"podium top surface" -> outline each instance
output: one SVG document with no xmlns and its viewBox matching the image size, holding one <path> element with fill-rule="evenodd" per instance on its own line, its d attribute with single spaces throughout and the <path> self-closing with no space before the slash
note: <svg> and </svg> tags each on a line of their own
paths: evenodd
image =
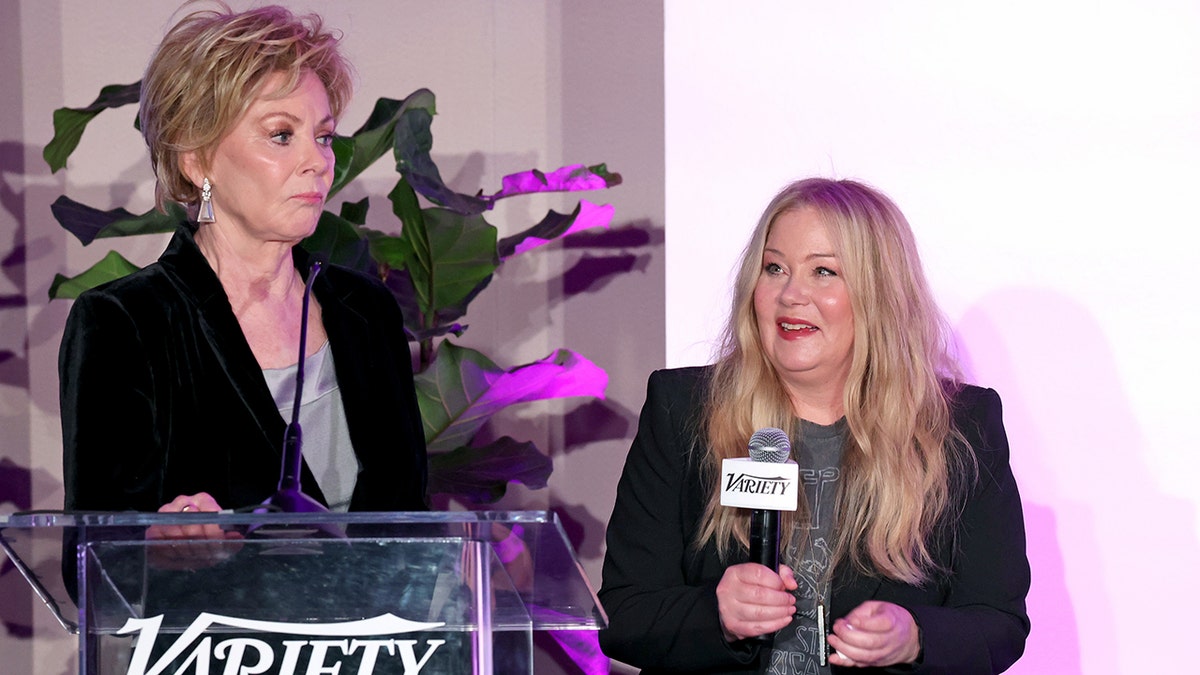
<svg viewBox="0 0 1200 675">
<path fill-rule="evenodd" d="M 288 524 L 386 524 L 419 527 L 434 524 L 527 523 L 560 526 L 560 521 L 555 513 L 547 511 L 460 511 L 390 512 L 259 513 L 223 512 L 153 513 L 128 511 L 114 512 L 74 512 L 39 511 L 7 514 L 0 514 L 0 529 L 150 526 L 168 524 L 190 524 L 198 522 L 210 522 L 227 525 Z"/>
<path fill-rule="evenodd" d="M 608 622 L 556 514 L 543 511 L 469 511 L 465 512 L 245 513 L 32 513 L 0 515 L 0 545 L 65 629 L 110 635 L 126 629 L 130 621 L 161 617 L 163 631 L 185 630 L 201 614 L 255 621 L 314 622 L 362 621 L 387 614 L 441 626 L 444 631 L 598 629 Z M 198 531 L 202 525 L 220 538 L 180 538 L 184 531 Z"/>
</svg>

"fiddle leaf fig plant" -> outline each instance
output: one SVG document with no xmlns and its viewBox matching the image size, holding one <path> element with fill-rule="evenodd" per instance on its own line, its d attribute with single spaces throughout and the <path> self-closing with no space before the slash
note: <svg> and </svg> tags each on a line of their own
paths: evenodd
<svg viewBox="0 0 1200 675">
<path fill-rule="evenodd" d="M 462 321 L 472 300 L 485 290 L 497 269 L 507 259 L 587 228 L 609 226 L 614 209 L 583 200 L 569 213 L 548 212 L 542 220 L 513 236 L 502 238 L 485 216 L 499 200 L 542 192 L 570 192 L 606 189 L 622 181 L 604 165 L 563 167 L 548 173 L 532 170 L 503 177 L 499 191 L 464 195 L 445 184 L 431 155 L 436 100 L 432 92 L 421 88 L 403 99 L 379 98 L 366 122 L 354 134 L 334 138 L 334 178 L 327 202 L 390 151 L 399 177 L 388 196 L 396 226 L 385 231 L 366 226 L 371 197 L 341 204 L 337 212 L 324 210 L 313 234 L 301 243 L 306 249 L 326 255 L 331 262 L 379 276 L 395 294 L 404 315 L 406 334 L 394 338 L 418 343 L 416 385 L 430 461 L 429 491 L 481 506 L 498 501 L 513 480 L 535 489 L 545 487 L 552 463 L 534 444 L 505 436 L 485 442 L 478 438 L 492 415 L 513 404 L 539 400 L 573 397 L 604 398 L 607 373 L 580 354 L 562 348 L 537 362 L 503 368 L 481 352 L 451 342 L 468 328 Z M 152 209 L 139 215 L 122 208 L 100 210 L 61 196 L 50 206 L 57 221 L 86 246 L 101 238 L 172 232 L 187 216 L 182 206 L 172 203 L 165 214 Z M 138 102 L 140 83 L 105 86 L 93 103 L 84 108 L 63 108 L 54 112 L 55 135 L 42 154 L 53 173 L 65 168 L 88 123 L 103 111 Z M 50 298 L 76 298 L 81 292 L 139 269 L 115 251 L 76 277 L 57 275 L 50 288 Z"/>
</svg>

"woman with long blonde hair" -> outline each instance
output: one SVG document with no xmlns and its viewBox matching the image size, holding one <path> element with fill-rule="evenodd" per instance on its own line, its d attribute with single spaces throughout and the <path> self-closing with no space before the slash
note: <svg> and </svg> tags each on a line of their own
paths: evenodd
<svg viewBox="0 0 1200 675">
<path fill-rule="evenodd" d="M 859 182 L 809 179 L 790 184 L 768 204 L 743 254 L 720 356 L 714 365 L 652 373 L 638 432 L 625 467 L 609 529 L 601 599 L 611 619 L 600 639 L 608 655 L 652 672 L 827 674 L 834 667 L 908 667 L 904 672 L 999 673 L 1021 656 L 1029 627 L 1024 602 L 1029 582 L 1020 500 L 1010 468 L 998 394 L 961 382 L 950 347 L 950 338 L 924 277 L 912 232 L 900 211 L 886 196 Z M 749 542 L 748 510 L 719 504 L 721 460 L 747 455 L 746 443 L 756 429 L 781 428 L 789 434 L 803 485 L 798 511 L 783 515 L 780 569 L 744 562 Z"/>
</svg>

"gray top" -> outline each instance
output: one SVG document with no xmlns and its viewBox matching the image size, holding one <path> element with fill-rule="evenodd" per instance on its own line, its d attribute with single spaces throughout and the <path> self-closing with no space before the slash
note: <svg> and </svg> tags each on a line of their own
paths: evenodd
<svg viewBox="0 0 1200 675">
<path fill-rule="evenodd" d="M 303 456 L 327 500 L 330 510 L 344 512 L 348 510 L 360 467 L 350 440 L 341 397 L 336 377 L 332 352 L 327 341 L 319 350 L 305 359 L 305 379 L 299 419 L 302 430 Z M 284 368 L 262 370 L 277 407 L 286 422 L 290 422 L 295 396 L 296 365 Z"/>
<path fill-rule="evenodd" d="M 796 605 L 798 612 L 792 623 L 776 633 L 774 644 L 765 672 L 771 675 L 830 674 L 830 667 L 819 663 L 818 648 L 826 638 L 819 632 L 817 618 L 818 598 L 824 605 L 827 617 L 830 603 L 830 556 L 832 551 L 834 507 L 840 478 L 840 467 L 846 430 L 845 418 L 825 427 L 801 419 L 801 442 L 796 446 L 795 459 L 799 465 L 800 480 L 804 488 L 804 499 L 810 510 L 810 522 L 797 524 L 787 541 L 781 541 L 781 559 L 793 569 L 798 584 Z M 830 630 L 826 619 L 825 633 Z"/>
</svg>

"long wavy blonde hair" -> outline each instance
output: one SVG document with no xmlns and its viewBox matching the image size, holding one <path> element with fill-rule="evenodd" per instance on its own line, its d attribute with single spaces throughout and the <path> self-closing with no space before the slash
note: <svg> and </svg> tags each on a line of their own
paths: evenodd
<svg viewBox="0 0 1200 675">
<path fill-rule="evenodd" d="M 939 527 L 956 517 L 959 499 L 975 469 L 973 456 L 951 423 L 950 399 L 959 377 L 946 325 L 929 291 L 909 224 L 894 203 L 878 191 L 856 181 L 813 178 L 788 184 L 766 207 L 743 254 L 719 359 L 715 365 L 702 421 L 707 443 L 702 460 L 703 476 L 715 486 L 695 542 L 696 546 L 713 539 L 723 559 L 729 560 L 736 544 L 748 546 L 748 521 L 744 510 L 720 506 L 716 483 L 722 458 L 745 456 L 747 440 L 755 430 L 768 426 L 789 430 L 795 442 L 800 428 L 778 373 L 764 353 L 757 326 L 753 297 L 770 228 L 781 214 L 805 208 L 814 208 L 829 231 L 852 302 L 854 325 L 852 364 L 842 397 L 848 431 L 841 468 L 842 478 L 837 499 L 832 567 L 848 560 L 860 571 L 921 585 L 940 571 L 931 547 Z M 783 533 L 809 518 L 807 503 L 794 514 L 784 514 Z"/>
<path fill-rule="evenodd" d="M 338 118 L 353 94 L 352 68 L 338 50 L 339 35 L 323 29 L 321 17 L 314 14 L 297 17 L 284 7 L 266 6 L 235 13 L 221 1 L 215 9 L 195 11 L 185 16 L 168 31 L 152 58 L 143 77 L 140 96 L 139 120 L 156 176 L 156 207 L 163 211 L 166 200 L 195 205 L 200 199 L 199 189 L 182 171 L 182 156 L 194 151 L 206 168 L 212 152 L 258 96 L 285 96 L 294 91 L 306 70 L 315 73 L 326 89 L 333 117 Z M 263 92 L 268 76 L 278 72 L 286 74 L 277 92 Z"/>
</svg>

